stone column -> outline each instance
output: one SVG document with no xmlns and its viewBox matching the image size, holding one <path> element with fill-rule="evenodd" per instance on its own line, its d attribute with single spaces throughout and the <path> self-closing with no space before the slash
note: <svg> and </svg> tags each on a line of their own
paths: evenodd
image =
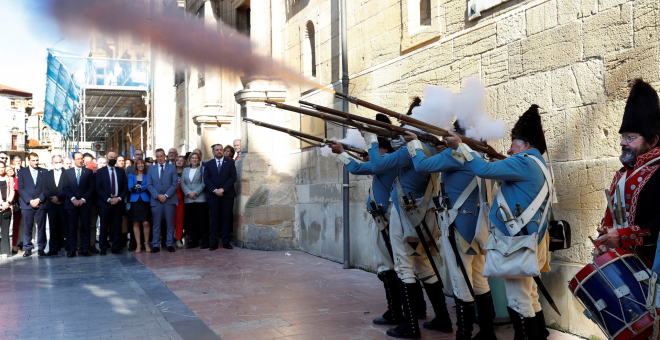
<svg viewBox="0 0 660 340">
<path fill-rule="evenodd" d="M 251 19 L 250 24 L 250 37 L 254 53 L 269 56 L 271 55 L 271 39 L 272 35 L 271 22 L 271 0 L 251 0 L 250 5 L 251 10 L 250 15 Z"/>
</svg>

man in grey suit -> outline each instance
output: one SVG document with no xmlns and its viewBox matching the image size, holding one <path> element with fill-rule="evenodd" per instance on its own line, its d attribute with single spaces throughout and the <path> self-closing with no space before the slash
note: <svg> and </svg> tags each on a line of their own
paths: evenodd
<svg viewBox="0 0 660 340">
<path fill-rule="evenodd" d="M 156 164 L 149 168 L 147 178 L 148 191 L 151 197 L 151 206 L 154 224 L 153 228 L 152 253 L 156 253 L 160 251 L 160 229 L 163 218 L 166 222 L 167 232 L 167 249 L 170 253 L 175 251 L 174 244 L 174 236 L 175 230 L 174 221 L 175 207 L 178 203 L 176 192 L 178 185 L 178 178 L 175 165 L 167 164 L 164 150 L 160 148 L 155 151 L 156 160 Z"/>
</svg>

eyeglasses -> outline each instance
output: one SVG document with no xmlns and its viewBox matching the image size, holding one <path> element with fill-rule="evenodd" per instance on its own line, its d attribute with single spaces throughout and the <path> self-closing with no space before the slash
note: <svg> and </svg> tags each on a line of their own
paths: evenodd
<svg viewBox="0 0 660 340">
<path fill-rule="evenodd" d="M 630 143 L 634 141 L 636 139 L 643 136 L 639 135 L 641 136 L 622 135 L 621 134 L 621 139 L 619 140 L 624 141 L 625 139 L 626 143 Z"/>
</svg>

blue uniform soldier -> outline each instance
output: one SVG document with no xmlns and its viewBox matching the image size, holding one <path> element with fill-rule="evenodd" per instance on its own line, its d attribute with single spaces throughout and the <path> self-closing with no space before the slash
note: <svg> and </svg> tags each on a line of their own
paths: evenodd
<svg viewBox="0 0 660 340">
<path fill-rule="evenodd" d="M 532 277 L 540 275 L 540 271 L 550 271 L 547 231 L 547 216 L 554 190 L 550 173 L 542 156 L 547 149 L 540 116 L 535 104 L 519 118 L 512 131 L 511 147 L 507 152 L 511 157 L 495 162 L 487 162 L 462 142 L 457 134 L 444 138 L 449 147 L 455 150 L 452 154 L 456 159 L 481 178 L 492 179 L 501 181 L 501 188 L 497 194 L 489 214 L 490 232 L 488 241 L 485 247 L 488 253 L 483 276 L 504 278 L 508 302 L 508 311 L 515 329 L 515 339 L 545 339 L 549 334 L 545 327 L 544 316 L 538 299 L 537 286 Z"/>
<path fill-rule="evenodd" d="M 456 340 L 472 339 L 471 335 L 475 318 L 475 299 L 479 313 L 479 321 L 480 331 L 474 339 L 496 339 L 493 323 L 495 316 L 494 306 L 487 279 L 483 277 L 485 258 L 474 236 L 478 224 L 483 217 L 480 213 L 481 202 L 480 187 L 486 185 L 483 180 L 477 177 L 474 172 L 453 157 L 451 149 L 447 149 L 431 157 L 427 157 L 422 151 L 422 145 L 412 133 L 411 136 L 414 140 L 408 143 L 408 148 L 413 158 L 414 167 L 417 172 L 427 174 L 440 172 L 448 200 L 440 213 L 439 223 L 442 231 L 440 241 L 444 254 L 445 261 L 449 269 L 450 277 L 457 309 L 457 329 Z M 457 261 L 461 262 L 475 295 L 474 299 Z M 455 127 L 458 133 L 464 134 L 456 122 Z"/>
</svg>

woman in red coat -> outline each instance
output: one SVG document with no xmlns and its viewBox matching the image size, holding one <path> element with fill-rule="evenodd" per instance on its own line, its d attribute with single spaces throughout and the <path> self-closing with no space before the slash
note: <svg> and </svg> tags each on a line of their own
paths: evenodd
<svg viewBox="0 0 660 340">
<path fill-rule="evenodd" d="M 183 232 L 184 217 L 185 207 L 184 196 L 183 192 L 181 188 L 181 179 L 184 167 L 186 166 L 186 159 L 182 156 L 178 156 L 175 160 L 175 164 L 178 177 L 178 185 L 176 193 L 178 200 L 178 204 L 176 205 L 175 216 L 174 223 L 175 221 L 175 236 L 176 244 L 177 248 L 183 248 L 182 240 Z"/>
</svg>

